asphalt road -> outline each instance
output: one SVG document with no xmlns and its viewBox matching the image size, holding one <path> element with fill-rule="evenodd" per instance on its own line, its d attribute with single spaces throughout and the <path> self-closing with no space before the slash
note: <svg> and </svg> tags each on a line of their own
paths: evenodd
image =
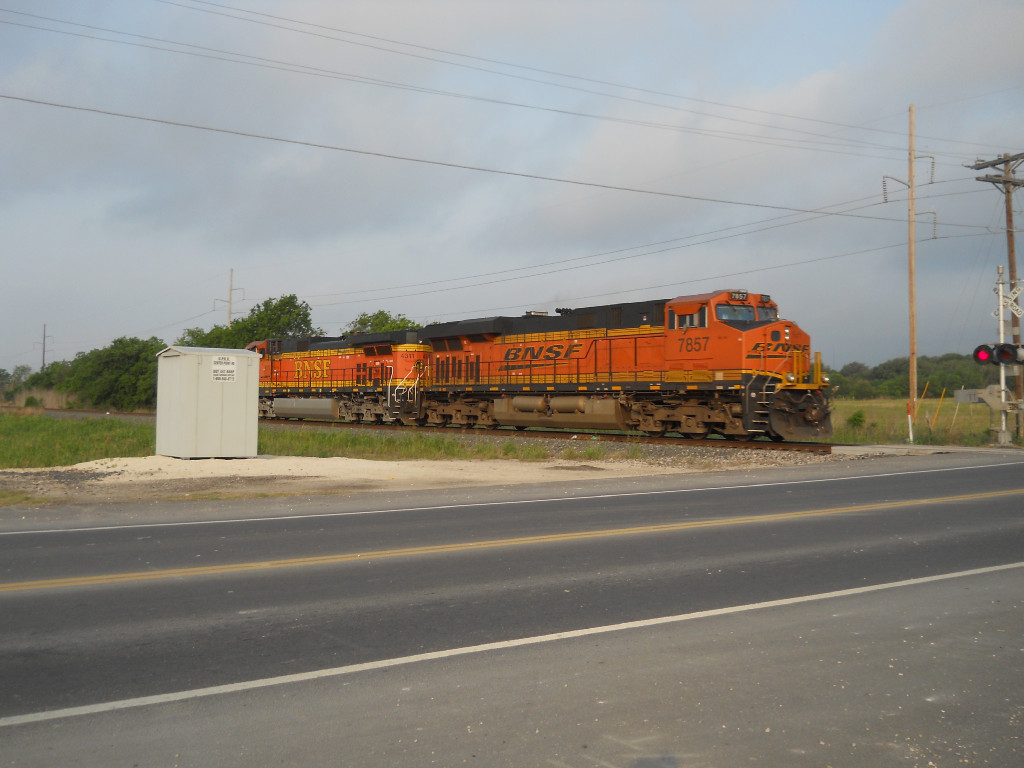
<svg viewBox="0 0 1024 768">
<path fill-rule="evenodd" d="M 370 495 L 345 499 L 73 510 L 46 520 L 0 519 L 0 765 L 513 765 L 677 767 L 733 765 L 1020 765 L 1024 754 L 1024 458 L 1018 452 L 907 457 L 744 474 L 718 473 L 621 483 L 578 483 L 460 492 L 445 499 Z"/>
</svg>

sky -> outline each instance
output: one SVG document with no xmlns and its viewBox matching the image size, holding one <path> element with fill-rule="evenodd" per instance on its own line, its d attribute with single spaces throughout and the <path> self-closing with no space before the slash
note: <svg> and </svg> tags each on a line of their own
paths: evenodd
<svg viewBox="0 0 1024 768">
<path fill-rule="evenodd" d="M 125 336 L 176 341 L 185 328 L 211 328 L 269 298 L 292 294 L 311 305 L 313 324 L 334 336 L 361 313 L 385 310 L 421 323 L 672 297 L 726 288 L 769 293 L 834 368 L 907 356 L 909 349 L 908 220 L 910 115 L 913 104 L 917 354 L 965 353 L 997 337 L 996 267 L 1007 263 L 1003 193 L 968 165 L 1024 151 L 1024 4 L 1017 0 L 776 0 L 216 0 L 0 0 L 0 369 L 69 359 Z M 1023 191 L 1012 201 L 1021 230 Z"/>
</svg>

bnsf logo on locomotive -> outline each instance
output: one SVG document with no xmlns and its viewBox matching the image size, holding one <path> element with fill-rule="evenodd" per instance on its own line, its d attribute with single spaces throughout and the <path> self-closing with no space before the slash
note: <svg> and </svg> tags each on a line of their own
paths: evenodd
<svg viewBox="0 0 1024 768">
<path fill-rule="evenodd" d="M 532 347 L 510 348 L 506 350 L 503 360 L 508 361 L 549 360 L 567 359 L 582 350 L 582 344 L 575 343 L 571 344 L 561 344 L 541 345 Z"/>
<path fill-rule="evenodd" d="M 330 378 L 330 360 L 326 359 L 318 360 L 300 360 L 295 361 L 295 375 L 296 379 L 326 379 Z"/>
<path fill-rule="evenodd" d="M 754 353 L 790 353 L 796 351 L 810 353 L 810 346 L 807 344 L 801 345 L 784 342 L 775 343 L 767 342 L 760 342 L 753 345 L 751 351 Z"/>
</svg>

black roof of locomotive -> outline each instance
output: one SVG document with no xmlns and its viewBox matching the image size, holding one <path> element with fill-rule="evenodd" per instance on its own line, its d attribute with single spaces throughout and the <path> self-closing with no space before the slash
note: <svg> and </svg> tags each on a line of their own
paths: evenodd
<svg viewBox="0 0 1024 768">
<path fill-rule="evenodd" d="M 643 325 L 664 325 L 665 300 L 646 301 L 570 309 L 559 309 L 557 315 L 539 315 L 529 314 L 518 317 L 503 316 L 473 319 L 428 325 L 418 331 L 420 340 L 427 340 L 457 336 L 526 334 L 604 328 L 631 328 Z"/>
<path fill-rule="evenodd" d="M 333 337 L 316 337 L 301 339 L 277 339 L 275 352 L 287 352 L 352 348 L 390 344 L 413 344 L 443 338 L 543 333 L 601 328 L 613 329 L 638 327 L 643 325 L 662 326 L 665 322 L 665 306 L 669 299 L 658 299 L 635 302 L 556 310 L 556 315 L 528 313 L 519 317 L 497 316 L 431 324 L 418 330 L 406 330 Z M 723 292 L 719 291 L 678 298 L 693 300 L 706 300 Z"/>
<path fill-rule="evenodd" d="M 333 349 L 340 337 L 318 337 L 267 339 L 271 353 L 283 353 L 304 352 L 314 349 Z"/>
<path fill-rule="evenodd" d="M 415 330 L 398 330 L 394 331 L 372 333 L 354 334 L 346 338 L 347 346 L 356 347 L 389 344 L 396 345 L 417 343 L 419 331 Z"/>
<path fill-rule="evenodd" d="M 327 350 L 351 348 L 360 348 L 368 346 L 384 345 L 415 344 L 418 340 L 418 331 L 412 330 L 388 331 L 387 332 L 356 334 L 348 336 L 321 338 L 309 345 L 309 350 Z"/>
</svg>

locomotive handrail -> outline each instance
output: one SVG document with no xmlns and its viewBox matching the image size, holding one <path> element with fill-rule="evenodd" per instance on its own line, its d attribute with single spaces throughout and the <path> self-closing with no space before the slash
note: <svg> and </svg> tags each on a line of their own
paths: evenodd
<svg viewBox="0 0 1024 768">
<path fill-rule="evenodd" d="M 394 403 L 402 399 L 408 401 L 407 393 L 411 390 L 413 394 L 411 398 L 415 401 L 417 395 L 419 382 L 423 374 L 423 368 L 417 364 L 407 373 L 396 386 L 392 387 L 390 382 L 394 379 L 389 379 L 388 386 L 388 404 L 390 408 Z M 411 383 L 407 384 L 412 374 L 416 374 Z M 390 369 L 393 374 L 393 368 Z"/>
</svg>

